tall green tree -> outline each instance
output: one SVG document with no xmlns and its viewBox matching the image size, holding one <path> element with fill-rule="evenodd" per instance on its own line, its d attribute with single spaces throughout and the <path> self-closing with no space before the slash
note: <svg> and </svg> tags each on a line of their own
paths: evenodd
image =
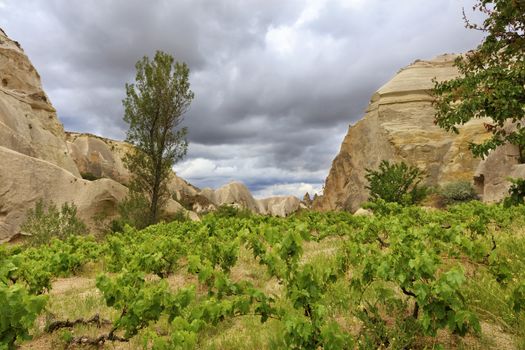
<svg viewBox="0 0 525 350">
<path fill-rule="evenodd" d="M 484 125 L 492 133 L 492 137 L 481 144 L 471 144 L 471 150 L 475 156 L 485 157 L 492 150 L 501 145 L 508 143 L 516 145 L 519 150 L 520 162 L 525 162 L 525 128 L 523 124 L 525 116 L 525 0 L 479 0 L 473 7 L 474 11 L 482 12 L 486 17 L 482 24 L 473 24 L 465 17 L 467 28 L 484 32 L 486 37 L 476 49 L 456 59 L 455 64 L 462 75 L 458 78 L 443 82 L 435 82 L 434 93 L 436 98 L 435 103 L 437 110 L 435 121 L 441 128 L 458 132 L 457 126 L 464 124 L 474 118 L 490 117 L 493 121 Z"/>
<path fill-rule="evenodd" d="M 157 51 L 153 60 L 144 57 L 136 63 L 136 76 L 134 84 L 126 84 L 126 97 L 123 101 L 124 109 L 124 121 L 129 124 L 126 141 L 135 146 L 124 158 L 124 164 L 132 175 L 130 186 L 130 198 L 143 198 L 146 202 L 149 209 L 147 216 L 147 223 L 152 224 L 157 222 L 162 209 L 169 196 L 167 182 L 174 164 L 186 155 L 188 143 L 186 137 L 188 129 L 180 127 L 184 114 L 189 108 L 194 95 L 190 88 L 189 77 L 189 68 L 185 63 L 175 62 L 172 56 L 161 51 Z"/>
</svg>

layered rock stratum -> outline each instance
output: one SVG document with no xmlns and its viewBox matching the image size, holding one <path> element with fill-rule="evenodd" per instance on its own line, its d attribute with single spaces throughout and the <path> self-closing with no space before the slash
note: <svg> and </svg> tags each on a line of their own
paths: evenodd
<svg viewBox="0 0 525 350">
<path fill-rule="evenodd" d="M 482 198 L 487 201 L 498 201 L 506 194 L 509 184 L 505 177 L 520 174 L 525 171 L 522 165 L 517 164 L 516 151 L 513 146 L 507 146 L 492 153 L 484 160 L 473 157 L 469 149 L 469 142 L 479 143 L 491 136 L 485 127 L 485 123 L 490 123 L 490 119 L 474 119 L 459 128 L 459 134 L 444 131 L 434 124 L 435 110 L 432 105 L 433 98 L 430 93 L 433 86 L 433 78 L 439 81 L 448 80 L 458 76 L 458 71 L 453 65 L 456 55 L 443 55 L 427 61 L 418 60 L 400 71 L 373 95 L 363 118 L 350 127 L 326 179 L 323 194 L 314 200 L 313 208 L 319 210 L 357 210 L 368 197 L 366 169 L 376 169 L 382 160 L 402 161 L 420 168 L 426 173 L 426 185 L 442 185 L 449 182 L 464 180 L 474 182 Z"/>
</svg>

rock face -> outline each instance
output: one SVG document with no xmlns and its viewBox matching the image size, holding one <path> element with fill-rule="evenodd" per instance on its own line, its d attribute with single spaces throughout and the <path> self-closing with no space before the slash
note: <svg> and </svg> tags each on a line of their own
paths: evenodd
<svg viewBox="0 0 525 350">
<path fill-rule="evenodd" d="M 42 88 L 39 75 L 18 43 L 8 38 L 0 28 L 0 146 L 7 148 L 26 155 L 47 161 L 64 169 L 76 176 L 80 175 L 77 168 L 68 153 L 62 124 L 58 120 L 56 112 Z"/>
<path fill-rule="evenodd" d="M 501 200 L 508 194 L 508 190 L 511 184 L 507 178 L 525 178 L 525 164 L 518 164 L 519 155 L 517 147 L 510 145 L 504 145 L 490 153 L 488 157 L 479 164 L 474 174 L 474 185 L 478 192 L 486 202 L 496 202 Z"/>
<path fill-rule="evenodd" d="M 125 167 L 123 161 L 125 154 L 129 152 L 132 147 L 130 144 L 122 141 L 113 140 L 90 134 L 84 133 L 66 132 L 66 138 L 69 152 L 79 171 L 82 176 L 88 178 L 110 178 L 124 185 L 128 185 L 130 178 L 130 173 Z M 168 187 L 171 193 L 178 199 L 187 196 L 195 196 L 200 190 L 173 173 L 169 180 Z"/>
<path fill-rule="evenodd" d="M 110 178 L 124 185 L 128 184 L 130 176 L 129 172 L 124 166 L 122 159 L 131 146 L 125 142 L 121 142 L 100 137 L 95 135 L 70 132 L 66 132 L 66 138 L 69 154 L 74 161 L 82 177 L 102 178 Z"/>
<path fill-rule="evenodd" d="M 325 183 L 324 194 L 314 201 L 313 208 L 319 210 L 332 210 L 341 209 L 356 211 L 368 197 L 368 191 L 364 188 L 368 183 L 365 178 L 365 168 L 376 169 L 382 160 L 403 161 L 420 168 L 427 173 L 426 184 L 431 185 L 443 184 L 447 182 L 463 180 L 472 181 L 481 160 L 472 157 L 468 146 L 468 142 L 479 142 L 491 136 L 482 125 L 486 120 L 474 120 L 459 128 L 460 133 L 456 135 L 445 131 L 434 125 L 433 121 L 435 112 L 429 92 L 433 85 L 432 79 L 447 80 L 457 76 L 458 72 L 453 65 L 454 55 L 443 55 L 429 61 L 417 61 L 402 70 L 374 94 L 366 111 L 365 117 L 350 128 L 333 163 Z"/>
<path fill-rule="evenodd" d="M 0 146 L 0 157 L 7 166 L 0 166 L 0 241 L 4 241 L 17 233 L 25 218 L 26 211 L 34 206 L 39 199 L 51 200 L 59 206 L 66 202 L 73 202 L 77 207 L 80 218 L 86 221 L 93 228 L 94 218 L 98 215 L 113 216 L 116 212 L 116 204 L 126 196 L 127 192 L 126 187 L 110 179 L 103 179 L 95 181 L 87 181 L 75 176 L 67 170 L 47 161 L 26 155 Z"/>
<path fill-rule="evenodd" d="M 38 200 L 51 201 L 58 205 L 68 202 L 76 203 L 79 215 L 89 226 L 94 227 L 96 216 L 102 213 L 109 217 L 115 213 L 116 203 L 126 195 L 127 188 L 113 180 L 105 179 L 91 182 L 81 179 L 79 170 L 69 153 L 62 124 L 58 120 L 55 110 L 42 89 L 40 77 L 18 43 L 11 40 L 0 29 L 0 158 L 2 162 L 0 168 L 0 241 L 4 241 L 17 234 L 28 209 L 34 206 Z"/>
<path fill-rule="evenodd" d="M 259 200 L 263 210 L 262 214 L 266 214 L 270 215 L 275 216 L 285 217 L 297 211 L 301 208 L 301 203 L 299 199 L 293 196 L 281 196 L 277 197 L 271 197 Z"/>
<path fill-rule="evenodd" d="M 201 191 L 201 195 L 207 198 L 211 202 L 218 206 L 223 205 L 235 205 L 249 210 L 255 213 L 260 213 L 263 211 L 259 202 L 255 200 L 246 186 L 240 182 L 232 182 L 215 190 L 206 188 Z"/>
</svg>

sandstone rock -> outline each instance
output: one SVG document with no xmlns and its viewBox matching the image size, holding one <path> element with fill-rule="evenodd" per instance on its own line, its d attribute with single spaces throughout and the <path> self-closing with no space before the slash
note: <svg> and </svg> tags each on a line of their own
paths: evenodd
<svg viewBox="0 0 525 350">
<path fill-rule="evenodd" d="M 0 146 L 4 147 L 29 156 L 41 159 L 56 165 L 68 171 L 78 177 L 79 173 L 68 153 L 62 124 L 58 121 L 55 110 L 42 89 L 39 75 L 18 43 L 11 40 L 0 29 Z"/>
<path fill-rule="evenodd" d="M 93 229 L 95 224 L 95 218 L 101 214 L 109 218 L 116 215 L 117 203 L 125 197 L 127 193 L 126 187 L 110 179 L 103 179 L 95 181 L 88 181 L 77 177 L 61 167 L 44 160 L 28 156 L 0 146 L 0 157 L 7 166 L 0 167 L 0 222 L 0 241 L 5 241 L 18 232 L 20 226 L 24 221 L 27 210 L 35 206 L 36 202 L 40 199 L 54 202 L 58 207 L 66 202 L 74 203 L 77 207 L 79 216 Z"/>
<path fill-rule="evenodd" d="M 291 196 L 277 196 L 275 197 L 271 197 L 259 200 L 260 205 L 261 203 L 262 209 L 261 214 L 276 216 L 285 217 L 295 212 L 301 208 L 301 203 L 297 197 Z"/>
<path fill-rule="evenodd" d="M 309 193 L 307 191 L 303 197 L 303 198 L 302 202 L 306 205 L 304 206 L 309 207 L 311 206 L 313 201 L 312 200 Z"/>
<path fill-rule="evenodd" d="M 354 214 L 356 216 L 373 216 L 373 212 L 371 210 L 362 208 L 360 208 L 356 210 Z"/>
<path fill-rule="evenodd" d="M 217 189 L 213 190 L 208 188 L 203 189 L 200 194 L 207 198 L 211 202 L 218 206 L 223 205 L 229 205 L 236 204 L 241 208 L 247 209 L 255 213 L 262 213 L 264 210 L 261 204 L 255 200 L 246 186 L 240 182 L 232 182 Z"/>
<path fill-rule="evenodd" d="M 525 178 L 525 164 L 518 164 L 519 152 L 517 147 L 513 145 L 504 145 L 491 152 L 485 160 L 481 161 L 474 174 L 474 183 L 477 191 L 482 197 L 485 202 L 498 202 L 508 195 L 508 191 L 511 184 L 507 178 Z"/>
<path fill-rule="evenodd" d="M 109 178 L 125 185 L 129 184 L 130 173 L 124 166 L 122 159 L 132 146 L 127 143 L 100 137 L 92 134 L 82 133 L 66 132 L 66 138 L 69 152 L 79 171 L 82 176 L 92 176 L 98 178 Z"/>
<path fill-rule="evenodd" d="M 332 165 L 324 187 L 324 194 L 315 200 L 312 208 L 320 210 L 332 210 L 341 209 L 356 211 L 368 197 L 368 191 L 364 188 L 368 183 L 365 178 L 365 168 L 376 169 L 382 160 L 404 161 L 425 171 L 427 185 L 436 185 L 459 180 L 471 181 L 481 160 L 473 158 L 468 146 L 469 142 L 480 142 L 491 136 L 483 127 L 484 120 L 474 120 L 461 127 L 458 135 L 444 131 L 433 124 L 435 112 L 429 92 L 433 85 L 432 78 L 445 81 L 459 74 L 453 64 L 456 55 L 443 55 L 429 61 L 417 61 L 402 70 L 374 94 L 362 120 L 351 126 Z"/>
<path fill-rule="evenodd" d="M 133 146 L 126 142 L 113 140 L 86 133 L 81 133 L 67 132 L 66 134 L 69 153 L 83 176 L 92 176 L 96 178 L 109 178 L 125 185 L 129 185 L 130 173 L 125 167 L 123 161 L 125 154 L 129 152 Z M 168 188 L 173 197 L 177 200 L 186 197 L 197 196 L 199 189 L 172 173 L 168 181 Z"/>
</svg>

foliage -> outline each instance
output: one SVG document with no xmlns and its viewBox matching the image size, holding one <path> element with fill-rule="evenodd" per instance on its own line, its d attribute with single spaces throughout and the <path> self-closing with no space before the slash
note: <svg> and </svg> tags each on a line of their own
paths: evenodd
<svg viewBox="0 0 525 350">
<path fill-rule="evenodd" d="M 354 216 L 346 212 L 334 213 L 303 212 L 287 219 L 252 215 L 248 217 L 205 215 L 200 222 L 182 222 L 162 223 L 138 230 L 127 225 L 120 232 L 108 235 L 98 244 L 92 238 L 74 236 L 64 240 L 53 239 L 49 244 L 36 248 L 0 246 L 0 288 L 19 289 L 21 294 L 32 297 L 50 290 L 52 277 L 74 275 L 89 261 L 102 261 L 96 283 L 107 306 L 114 310 L 113 326 L 107 339 L 141 340 L 147 349 L 205 348 L 208 335 L 231 327 L 238 319 L 250 319 L 255 329 L 272 326 L 273 339 L 267 346 L 297 349 L 340 349 L 415 348 L 428 336 L 434 344 L 440 340 L 434 337 L 441 329 L 462 336 L 470 332 L 480 333 L 479 321 L 487 319 L 520 336 L 525 317 L 522 305 L 525 298 L 525 240 L 507 230 L 525 225 L 525 206 L 505 207 L 498 205 L 488 205 L 475 201 L 449 206 L 446 211 L 427 212 L 415 206 L 407 206 L 378 199 L 372 203 L 374 217 Z M 0 323 L 22 338 L 24 329 L 7 322 L 2 311 Z M 4 315 L 17 308 L 15 302 Z"/>
<path fill-rule="evenodd" d="M 74 204 L 64 203 L 60 210 L 53 204 L 46 204 L 40 199 L 36 204 L 34 209 L 29 209 L 25 221 L 21 227 L 22 232 L 30 235 L 29 244 L 35 246 L 49 243 L 52 237 L 64 239 L 74 235 L 82 235 L 87 233 L 87 227 L 77 216 L 77 209 Z"/>
<path fill-rule="evenodd" d="M 366 169 L 366 173 L 365 178 L 369 181 L 369 185 L 365 187 L 370 190 L 370 200 L 382 199 L 388 202 L 393 202 L 407 205 L 417 203 L 425 197 L 426 193 L 426 189 L 418 185 L 423 179 L 423 172 L 415 167 L 410 166 L 403 162 L 397 163 L 390 163 L 389 161 L 383 160 L 380 164 L 377 170 Z"/>
<path fill-rule="evenodd" d="M 216 211 L 212 212 L 212 215 L 219 218 L 248 218 L 252 216 L 253 216 L 253 214 L 249 209 L 241 208 L 232 205 L 224 204 L 224 205 L 219 206 Z"/>
<path fill-rule="evenodd" d="M 126 198 L 118 204 L 118 211 L 119 217 L 111 222 L 111 232 L 118 232 L 123 230 L 126 224 L 139 229 L 145 228 L 149 223 L 149 204 L 147 198 L 142 194 L 131 190 Z"/>
<path fill-rule="evenodd" d="M 470 182 L 466 181 L 459 181 L 455 182 L 451 182 L 444 185 L 440 188 L 439 193 L 447 204 L 458 202 L 462 202 L 467 201 L 474 200 L 478 198 L 478 196 Z"/>
<path fill-rule="evenodd" d="M 30 339 L 28 330 L 32 327 L 35 320 L 38 315 L 44 308 L 46 301 L 46 296 L 31 296 L 24 288 L 19 285 L 15 285 L 7 286 L 4 282 L 0 282 L 0 349 L 16 349 L 15 342 Z"/>
<path fill-rule="evenodd" d="M 126 141 L 135 146 L 124 158 L 124 164 L 133 176 L 130 185 L 130 191 L 139 195 L 144 195 L 149 207 L 147 218 L 147 223 L 152 224 L 158 221 L 161 210 L 169 196 L 167 182 L 172 170 L 172 166 L 187 153 L 186 128 L 177 129 L 182 121 L 183 114 L 187 111 L 194 96 L 189 83 L 189 69 L 185 63 L 175 62 L 172 56 L 161 51 L 157 51 L 153 60 L 145 57 L 137 62 L 135 84 L 126 84 L 126 97 L 123 101 L 125 112 L 123 120 L 129 124 Z"/>
<path fill-rule="evenodd" d="M 87 173 L 81 173 L 81 177 L 86 180 L 93 181 L 100 179 L 101 178 L 97 176 L 90 172 L 85 172 Z"/>
<path fill-rule="evenodd" d="M 84 264 L 96 258 L 100 252 L 100 248 L 92 238 L 75 236 L 71 236 L 63 241 L 55 238 L 51 239 L 48 245 L 23 249 L 17 247 L 10 249 L 0 246 L 0 349 L 14 349 L 16 343 L 22 340 L 29 339 L 29 330 L 33 325 L 36 318 L 44 308 L 48 297 L 44 295 L 39 295 L 51 289 L 50 279 L 54 276 L 67 276 L 76 271 Z"/>
<path fill-rule="evenodd" d="M 509 189 L 509 196 L 504 199 L 504 204 L 506 207 L 525 204 L 525 179 L 521 178 L 512 179 L 512 178 L 508 180 L 512 183 Z"/>
<path fill-rule="evenodd" d="M 457 126 L 464 124 L 474 118 L 491 117 L 493 124 L 485 124 L 488 131 L 492 131 L 492 137 L 480 144 L 471 144 L 471 149 L 474 155 L 484 157 L 492 150 L 506 143 L 516 145 L 520 153 L 520 162 L 525 162 L 525 129 L 522 124 L 525 116 L 525 38 L 522 33 L 525 29 L 525 2 L 513 0 L 478 0 L 474 9 L 488 16 L 481 25 L 473 24 L 467 21 L 467 28 L 484 31 L 487 35 L 477 49 L 457 58 L 455 64 L 461 74 L 458 78 L 443 82 L 435 82 L 434 92 L 437 111 L 435 121 L 440 127 L 457 132 Z"/>
</svg>

